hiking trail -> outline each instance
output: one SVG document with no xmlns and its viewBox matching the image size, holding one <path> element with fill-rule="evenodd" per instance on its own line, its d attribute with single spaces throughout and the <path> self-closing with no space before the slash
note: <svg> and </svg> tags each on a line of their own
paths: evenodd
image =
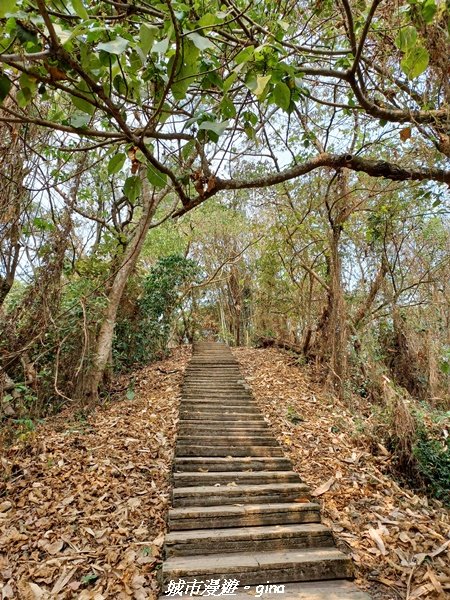
<svg viewBox="0 0 450 600">
<path fill-rule="evenodd" d="M 219 590 L 226 590 L 235 598 L 247 598 L 255 595 L 255 586 L 260 585 L 257 597 L 305 600 L 371 600 L 367 594 L 359 590 L 350 582 L 353 573 L 352 560 L 336 548 L 331 531 L 321 523 L 319 504 L 311 499 L 309 488 L 292 468 L 252 398 L 230 349 L 223 344 L 204 342 L 195 345 L 193 356 L 186 371 L 182 394 L 178 435 L 174 463 L 172 505 L 168 517 L 168 532 L 165 539 L 165 558 L 162 569 L 163 597 L 186 595 L 227 595 Z"/>
</svg>

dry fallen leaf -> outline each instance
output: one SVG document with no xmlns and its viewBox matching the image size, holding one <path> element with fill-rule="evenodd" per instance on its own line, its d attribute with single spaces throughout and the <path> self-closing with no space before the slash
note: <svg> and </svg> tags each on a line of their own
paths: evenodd
<svg viewBox="0 0 450 600">
<path fill-rule="evenodd" d="M 52 555 L 55 555 L 59 553 L 62 549 L 64 545 L 64 541 L 62 540 L 57 540 L 52 543 L 48 543 L 44 545 L 43 544 L 43 549 L 48 553 Z"/>
<path fill-rule="evenodd" d="M 368 532 L 371 538 L 374 540 L 378 547 L 382 555 L 386 555 L 387 553 L 384 543 L 382 539 L 380 531 L 372 528 L 369 528 Z"/>
<path fill-rule="evenodd" d="M 321 495 L 325 493 L 330 490 L 330 489 L 336 481 L 336 477 L 331 477 L 330 479 L 318 487 L 313 491 L 311 493 L 312 496 L 316 497 Z"/>
</svg>

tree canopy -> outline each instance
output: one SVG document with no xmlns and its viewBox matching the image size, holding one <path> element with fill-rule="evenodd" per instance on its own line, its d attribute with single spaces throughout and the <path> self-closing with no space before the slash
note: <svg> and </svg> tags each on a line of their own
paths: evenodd
<svg viewBox="0 0 450 600">
<path fill-rule="evenodd" d="M 184 213 L 219 191 L 271 185 L 298 177 L 320 167 L 345 168 L 395 180 L 429 180 L 450 184 L 449 155 L 448 7 L 434 0 L 400 2 L 331 0 L 246 3 L 240 0 L 179 2 L 120 1 L 6 0 L 1 7 L 0 97 L 3 101 L 0 118 L 7 123 L 32 124 L 55 131 L 51 144 L 70 152 L 99 148 L 111 174 L 118 173 L 129 156 L 133 169 L 124 192 L 131 198 L 140 192 L 137 168 L 144 163 L 150 184 L 160 189 L 169 184 L 181 201 L 174 214 Z M 243 157 L 267 153 L 267 169 L 259 176 L 241 176 L 239 165 Z M 326 135 L 319 145 L 316 140 L 323 131 Z"/>
<path fill-rule="evenodd" d="M 358 329 L 393 264 L 390 250 L 376 248 L 370 272 L 378 273 L 363 305 L 344 329 L 334 326 L 346 320 L 342 242 L 357 247 L 367 226 L 374 238 L 374 248 L 382 239 L 387 247 L 402 229 L 398 214 L 408 215 L 413 208 L 434 214 L 444 200 L 449 182 L 449 9 L 441 0 L 382 1 L 342 0 L 244 2 L 117 0 L 3 0 L 0 9 L 0 181 L 0 308 L 9 294 L 7 317 L 1 315 L 0 370 L 15 380 L 21 363 L 25 382 L 39 378 L 32 370 L 38 356 L 53 356 L 54 381 L 65 378 L 57 362 L 82 344 L 82 358 L 67 360 L 67 372 L 76 372 L 71 390 L 57 394 L 95 397 L 112 357 L 117 318 L 126 320 L 125 299 L 143 263 L 153 268 L 148 232 L 204 204 L 199 218 L 185 223 L 205 234 L 212 218 L 242 224 L 205 261 L 205 282 L 226 271 L 229 299 L 220 319 L 233 319 L 233 337 L 242 343 L 242 322 L 249 316 L 251 275 L 245 267 L 246 252 L 256 244 L 253 228 L 266 227 L 278 242 L 267 246 L 270 258 L 258 262 L 268 279 L 277 277 L 276 255 L 282 258 L 283 281 L 298 284 L 298 268 L 326 292 L 322 338 L 334 340 L 330 359 L 338 379 L 348 335 Z M 202 257 L 191 231 L 184 231 L 170 255 Z M 308 252 L 298 251 L 297 229 L 307 222 L 322 233 L 308 242 Z M 270 306 L 279 303 L 284 291 L 268 287 L 262 295 Z M 217 212 L 213 196 L 234 211 Z M 247 212 L 259 217 L 246 233 Z M 370 225 L 358 219 L 361 211 L 372 214 Z M 312 311 L 303 321 L 307 332 L 314 320 Z M 348 241 L 346 229 L 355 226 L 354 239 Z M 215 245 L 220 238 L 217 230 L 209 238 Z M 140 294 L 137 282 L 132 306 Z"/>
</svg>

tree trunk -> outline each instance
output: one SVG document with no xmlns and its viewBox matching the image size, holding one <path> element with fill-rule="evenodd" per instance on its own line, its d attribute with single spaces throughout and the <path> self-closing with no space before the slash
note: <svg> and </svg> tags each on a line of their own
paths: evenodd
<svg viewBox="0 0 450 600">
<path fill-rule="evenodd" d="M 145 177 L 143 177 L 143 214 L 132 238 L 128 244 L 113 278 L 108 297 L 108 302 L 96 342 L 96 348 L 92 367 L 88 376 L 82 384 L 81 396 L 86 396 L 89 402 L 95 401 L 98 396 L 98 390 L 108 366 L 108 362 L 111 352 L 118 308 L 128 279 L 134 268 L 139 256 L 154 214 L 159 203 L 167 193 L 166 189 L 156 195 L 150 192 L 149 185 Z"/>
<path fill-rule="evenodd" d="M 328 382 L 342 398 L 344 391 L 344 386 L 347 375 L 347 339 L 348 335 L 346 307 L 342 283 L 342 267 L 339 246 L 341 229 L 340 225 L 333 227 L 330 248 L 330 281 L 329 304 L 329 316 L 327 326 L 327 334 L 324 341 L 329 345 L 329 369 Z"/>
</svg>

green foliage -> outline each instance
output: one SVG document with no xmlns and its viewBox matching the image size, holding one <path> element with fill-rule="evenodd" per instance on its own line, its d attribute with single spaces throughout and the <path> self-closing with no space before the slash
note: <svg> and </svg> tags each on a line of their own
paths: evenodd
<svg viewBox="0 0 450 600">
<path fill-rule="evenodd" d="M 430 437 L 425 430 L 421 430 L 419 438 L 414 447 L 413 452 L 418 464 L 419 471 L 432 495 L 447 504 L 450 504 L 450 447 L 447 438 L 442 445 L 438 440 Z"/>
<path fill-rule="evenodd" d="M 135 305 L 132 314 L 119 319 L 116 327 L 113 353 L 116 366 L 120 369 L 128 368 L 136 364 L 144 364 L 164 355 L 167 349 L 168 338 L 176 315 L 176 309 L 180 301 L 180 291 L 183 285 L 193 280 L 199 271 L 194 262 L 179 255 L 172 255 L 161 259 L 152 267 L 142 285 L 142 293 Z"/>
</svg>

